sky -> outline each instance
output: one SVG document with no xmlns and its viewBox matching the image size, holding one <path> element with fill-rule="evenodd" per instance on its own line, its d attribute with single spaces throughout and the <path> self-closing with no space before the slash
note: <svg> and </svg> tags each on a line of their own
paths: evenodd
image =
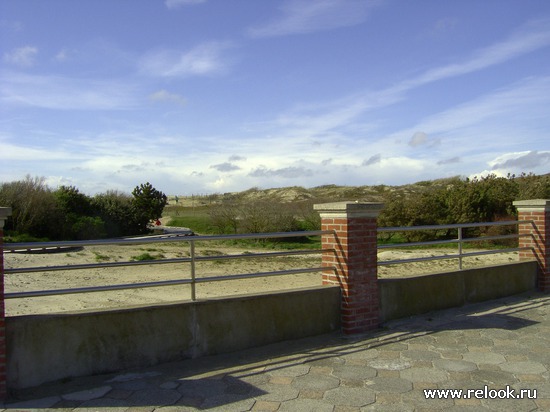
<svg viewBox="0 0 550 412">
<path fill-rule="evenodd" d="M 550 2 L 546 0 L 262 0 L 4 0 L 0 2 L 0 183 L 23 179 L 27 176 L 44 177 L 51 188 L 69 184 L 90 195 L 111 190 L 129 191 L 146 181 L 165 193 L 183 195 L 234 192 L 248 189 L 292 186 L 405 184 L 439 178 L 550 172 Z"/>
</svg>

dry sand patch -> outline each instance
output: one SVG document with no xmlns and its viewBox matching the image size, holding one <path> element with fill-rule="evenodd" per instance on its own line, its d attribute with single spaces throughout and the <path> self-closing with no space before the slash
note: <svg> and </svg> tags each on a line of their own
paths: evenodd
<svg viewBox="0 0 550 412">
<path fill-rule="evenodd" d="M 146 265 L 124 267 L 13 274 L 5 274 L 5 292 L 62 289 L 190 278 L 190 266 L 187 262 L 174 264 Z M 8 316 L 81 310 L 86 309 L 101 309 L 137 305 L 190 300 L 191 294 L 189 285 L 170 286 L 29 298 L 10 299 L 6 301 L 6 312 Z M 184 243 L 158 243 L 160 244 L 108 246 L 87 246 L 79 250 L 57 253 L 41 254 L 5 253 L 5 268 L 13 268 L 70 265 L 78 264 L 127 261 L 134 257 L 145 253 L 166 258 L 180 258 L 189 256 L 189 246 Z M 197 299 L 290 289 L 322 285 L 319 272 L 197 284 Z M 320 255 L 293 256 L 197 262 L 197 278 L 235 274 L 273 271 L 320 266 Z M 399 277 L 456 270 L 458 266 L 457 259 L 410 263 L 379 267 L 380 278 Z M 379 251 L 379 260 L 403 259 L 457 253 L 451 249 L 417 250 L 386 250 Z M 517 253 L 508 253 L 473 257 L 464 259 L 464 268 L 513 262 L 518 260 Z M 235 247 L 209 245 L 196 247 L 197 256 L 225 254 L 246 256 L 251 250 Z M 253 252 L 264 252 L 264 250 L 253 250 Z"/>
</svg>

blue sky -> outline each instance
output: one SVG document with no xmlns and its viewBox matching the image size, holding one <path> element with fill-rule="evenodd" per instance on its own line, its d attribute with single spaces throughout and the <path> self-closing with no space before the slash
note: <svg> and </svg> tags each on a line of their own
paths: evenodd
<svg viewBox="0 0 550 412">
<path fill-rule="evenodd" d="M 550 2 L 546 0 L 416 0 L 81 0 L 14 0 L 0 2 L 0 182 L 21 179 L 26 175 L 46 177 L 49 186 L 74 185 L 88 195 L 112 189 L 127 191 L 146 181 L 168 194 L 222 193 L 257 187 L 398 184 L 445 177 L 529 172 L 550 173 Z"/>
</svg>

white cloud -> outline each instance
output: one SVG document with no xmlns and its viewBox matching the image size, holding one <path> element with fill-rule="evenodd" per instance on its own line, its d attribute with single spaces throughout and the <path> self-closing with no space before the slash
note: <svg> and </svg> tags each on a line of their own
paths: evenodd
<svg viewBox="0 0 550 412">
<path fill-rule="evenodd" d="M 544 143 L 547 139 L 545 125 L 549 125 L 547 108 L 550 104 L 550 78 L 539 78 L 533 77 L 494 91 L 441 112 L 428 116 L 409 128 L 396 131 L 380 141 L 387 146 L 393 144 L 392 153 L 399 153 L 400 148 L 394 142 L 407 142 L 413 147 L 437 148 L 437 157 L 445 159 L 460 156 L 463 162 L 480 153 L 496 153 L 522 147 L 545 148 Z M 479 160 L 487 163 L 487 157 Z M 430 141 L 430 136 L 439 136 Z"/>
<path fill-rule="evenodd" d="M 546 25 L 541 22 L 531 22 L 516 32 L 506 40 L 479 50 L 471 57 L 457 63 L 428 70 L 419 76 L 401 82 L 394 86 L 377 91 L 368 91 L 337 99 L 329 103 L 302 105 L 282 114 L 273 122 L 263 124 L 270 128 L 275 128 L 276 132 L 270 131 L 270 135 L 278 133 L 281 138 L 318 138 L 335 141 L 341 139 L 357 120 L 369 112 L 395 103 L 406 98 L 407 92 L 424 85 L 451 77 L 460 76 L 495 65 L 529 52 L 550 45 L 550 25 Z M 549 78 L 529 78 L 506 89 L 500 90 L 458 107 L 431 117 L 415 126 L 416 130 L 401 131 L 392 135 L 393 140 L 409 140 L 412 146 L 418 146 L 419 141 L 410 138 L 419 128 L 431 134 L 450 131 L 453 127 L 460 128 L 479 123 L 493 117 L 518 110 L 514 115 L 517 120 L 518 113 L 526 113 L 521 108 L 528 104 L 533 107 L 532 116 L 539 114 L 544 107 L 541 103 L 548 100 Z M 427 142 L 432 147 L 443 142 L 439 137 Z M 368 129 L 374 126 L 365 123 L 361 126 Z"/>
<path fill-rule="evenodd" d="M 171 93 L 163 89 L 149 95 L 149 99 L 156 102 L 168 102 L 175 103 L 179 105 L 185 105 L 186 101 L 184 97 L 178 94 Z"/>
<path fill-rule="evenodd" d="M 261 166 L 251 171 L 248 175 L 252 177 L 259 178 L 267 178 L 280 177 L 288 179 L 310 177 L 314 174 L 314 170 L 304 167 L 290 166 L 274 169 L 269 169 L 263 166 Z"/>
<path fill-rule="evenodd" d="M 19 21 L 15 21 L 2 19 L 1 21 L 0 19 L 0 29 L 6 29 L 15 33 L 18 32 L 22 31 L 24 27 L 22 23 Z"/>
<path fill-rule="evenodd" d="M 426 133 L 422 132 L 415 132 L 410 141 L 409 140 L 409 145 L 414 147 L 425 144 L 427 142 L 428 136 Z"/>
<path fill-rule="evenodd" d="M 478 71 L 507 61 L 542 48 L 550 46 L 550 20 L 541 20 L 533 21 L 522 27 L 514 33 L 506 40 L 478 50 L 469 58 L 461 62 L 438 67 L 427 71 L 418 77 L 405 81 L 395 87 L 396 90 L 405 91 L 429 83 Z"/>
<path fill-rule="evenodd" d="M 415 132 L 411 138 L 408 143 L 410 147 L 420 147 L 418 146 L 433 147 L 439 145 L 441 142 L 441 140 L 437 138 L 431 138 L 424 132 Z"/>
<path fill-rule="evenodd" d="M 58 62 L 64 62 L 68 59 L 69 55 L 69 54 L 68 50 L 64 49 L 61 49 L 54 57 L 54 59 Z"/>
<path fill-rule="evenodd" d="M 494 170 L 515 170 L 530 171 L 538 168 L 542 166 L 550 167 L 550 151 L 540 151 L 535 150 L 531 151 L 515 153 L 510 153 L 500 156 L 488 163 Z"/>
<path fill-rule="evenodd" d="M 89 79 L 82 79 L 53 76 L 28 75 L 5 72 L 0 74 L 0 80 L 3 86 L 0 90 L 0 101 L 6 106 L 32 106 L 50 109 L 67 110 L 102 110 L 127 109 L 136 105 L 136 91 L 133 86 L 121 81 L 112 81 Z"/>
<path fill-rule="evenodd" d="M 38 48 L 31 46 L 25 46 L 20 48 L 16 49 L 11 52 L 4 54 L 4 61 L 8 63 L 16 65 L 22 67 L 29 67 L 33 66 L 35 62 L 35 58 L 38 52 Z"/>
<path fill-rule="evenodd" d="M 262 26 L 253 27 L 248 32 L 251 37 L 267 37 L 306 33 L 356 25 L 365 21 L 369 14 L 371 8 L 381 3 L 381 1 L 349 0 L 318 0 L 314 1 L 304 0 L 287 0 L 281 7 L 282 16 L 278 19 Z"/>
<path fill-rule="evenodd" d="M 182 77 L 208 75 L 222 73 L 228 68 L 229 62 L 223 56 L 224 51 L 231 47 L 230 43 L 226 42 L 208 42 L 199 45 L 188 51 L 184 52 L 173 50 L 163 50 L 152 52 L 144 56 L 140 62 L 140 67 L 141 71 L 151 76 L 172 77 Z"/>
<path fill-rule="evenodd" d="M 5 157 L 12 161 L 55 161 L 64 160 L 68 158 L 74 158 L 74 154 L 68 152 L 63 150 L 47 147 L 34 147 L 26 145 L 24 146 L 10 143 L 5 140 L 0 140 L 0 147 Z"/>
<path fill-rule="evenodd" d="M 190 5 L 194 5 L 204 3 L 208 0 L 165 0 L 165 4 L 167 8 L 172 9 Z"/>
</svg>

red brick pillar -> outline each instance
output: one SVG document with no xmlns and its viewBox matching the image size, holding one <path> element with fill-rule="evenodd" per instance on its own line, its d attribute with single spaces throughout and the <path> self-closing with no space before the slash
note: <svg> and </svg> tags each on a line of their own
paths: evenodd
<svg viewBox="0 0 550 412">
<path fill-rule="evenodd" d="M 519 224 L 519 229 L 518 231 L 520 235 L 530 235 L 527 237 L 519 237 L 519 247 L 528 247 L 532 250 L 520 251 L 520 260 L 527 260 L 536 259 L 539 265 L 537 285 L 540 290 L 546 292 L 550 292 L 550 200 L 546 199 L 536 199 L 512 202 L 518 211 L 518 221 L 527 220 L 532 221 L 532 223 Z"/>
<path fill-rule="evenodd" d="M 322 249 L 334 249 L 335 252 L 327 251 L 323 253 L 322 266 L 329 268 L 335 267 L 336 271 L 328 269 L 323 272 L 323 284 L 338 284 L 342 292 L 341 315 L 342 329 L 344 333 L 349 334 L 361 333 L 377 328 L 379 324 L 379 294 L 377 278 L 377 218 L 384 204 L 379 203 L 369 203 L 340 202 L 314 205 L 314 209 L 320 213 L 322 230 L 334 230 L 334 234 L 322 236 Z"/>
<path fill-rule="evenodd" d="M 11 208 L 0 207 L 0 400 L 5 400 L 7 396 L 6 355 L 5 321 L 5 310 L 4 287 L 4 276 L 3 253 L 3 229 L 5 221 L 11 213 Z"/>
</svg>

